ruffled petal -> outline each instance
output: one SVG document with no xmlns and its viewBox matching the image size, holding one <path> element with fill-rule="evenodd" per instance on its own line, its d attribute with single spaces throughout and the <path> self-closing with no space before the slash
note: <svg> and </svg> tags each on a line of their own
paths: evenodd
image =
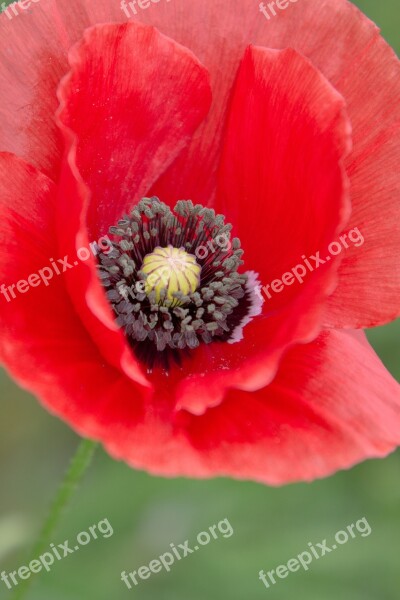
<svg viewBox="0 0 400 600">
<path fill-rule="evenodd" d="M 51 412 L 65 419 L 84 435 L 91 436 L 100 435 L 103 417 L 102 411 L 108 410 L 108 419 L 113 409 L 120 419 L 123 398 L 125 402 L 125 412 L 132 415 L 132 426 L 139 419 L 148 390 L 135 384 L 104 360 L 77 316 L 66 289 L 64 268 L 79 270 L 83 265 L 74 265 L 69 258 L 59 255 L 55 235 L 55 186 L 48 178 L 20 159 L 10 154 L 0 153 L 0 203 L 2 222 L 0 235 L 1 309 L 0 313 L 1 329 L 0 361 L 18 382 L 37 396 Z"/>
<path fill-rule="evenodd" d="M 400 386 L 388 373 L 361 332 L 324 332 L 314 343 L 290 350 L 282 361 L 278 374 L 270 386 L 253 393 L 231 391 L 220 406 L 209 409 L 202 417 L 183 413 L 179 422 L 186 430 L 191 443 L 203 457 L 209 475 L 226 475 L 246 479 L 253 479 L 273 485 L 279 485 L 294 481 L 307 481 L 326 476 L 368 458 L 385 456 L 400 444 Z M 168 472 L 163 467 L 161 473 L 175 474 L 172 466 Z"/>
</svg>

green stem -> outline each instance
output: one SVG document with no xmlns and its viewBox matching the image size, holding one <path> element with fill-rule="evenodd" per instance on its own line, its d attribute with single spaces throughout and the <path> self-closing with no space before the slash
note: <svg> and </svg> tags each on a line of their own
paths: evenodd
<svg viewBox="0 0 400 600">
<path fill-rule="evenodd" d="M 91 462 L 98 443 L 89 440 L 83 439 L 72 459 L 63 481 L 53 502 L 48 516 L 44 523 L 39 537 L 33 548 L 31 555 L 32 559 L 37 559 L 43 551 L 47 550 L 52 540 L 53 535 L 65 510 Z M 11 600 L 22 600 L 26 595 L 33 580 L 33 576 L 20 582 Z"/>
</svg>

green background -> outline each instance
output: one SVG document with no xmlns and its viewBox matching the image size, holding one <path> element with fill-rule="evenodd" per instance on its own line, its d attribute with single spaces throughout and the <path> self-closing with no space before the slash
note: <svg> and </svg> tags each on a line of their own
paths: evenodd
<svg viewBox="0 0 400 600">
<path fill-rule="evenodd" d="M 145 600 L 196 600 L 226 598 L 231 600 L 288 599 L 398 600 L 400 596 L 400 482 L 400 451 L 385 459 L 369 461 L 325 480 L 274 489 L 257 484 L 220 479 L 208 481 L 172 480 L 151 477 L 115 462 L 100 449 L 93 464 L 53 540 L 57 544 L 76 535 L 101 519 L 108 518 L 114 529 L 114 535 L 108 539 L 99 539 L 55 565 L 50 573 L 38 577 L 28 597 L 32 600 L 104 600 L 136 597 Z M 0 427 L 0 570 L 12 571 L 27 563 L 26 557 L 67 464 L 79 441 L 77 436 L 65 425 L 40 408 L 34 398 L 22 391 L 4 374 L 0 374 L 2 404 Z M 120 581 L 121 570 L 132 571 L 167 551 L 171 542 L 179 543 L 227 517 L 235 530 L 229 539 L 220 538 L 174 566 L 171 572 L 157 574 L 130 591 Z M 268 590 L 258 580 L 259 569 L 271 570 L 306 549 L 309 541 L 332 540 L 334 533 L 365 516 L 373 530 L 369 537 L 358 537 L 312 565 L 309 571 L 294 573 Z M 398 52 L 400 23 L 398 0 L 359 0 L 355 3 L 380 26 L 385 37 Z M 400 380 L 399 352 L 400 322 L 369 332 L 369 338 L 389 370 Z M 5 585 L 0 581 L 0 598 L 10 598 Z"/>
</svg>

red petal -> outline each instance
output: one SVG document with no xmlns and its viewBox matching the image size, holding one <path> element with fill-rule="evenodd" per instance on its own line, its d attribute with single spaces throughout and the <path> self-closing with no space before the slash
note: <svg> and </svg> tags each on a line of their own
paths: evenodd
<svg viewBox="0 0 400 600">
<path fill-rule="evenodd" d="M 66 54 L 71 42 L 57 10 L 55 1 L 42 1 L 38 4 L 33 4 L 29 15 L 14 15 L 13 10 L 22 13 L 22 9 L 15 4 L 0 15 L 0 87 L 2 91 L 0 99 L 0 117 L 2 124 L 0 131 L 0 150 L 6 150 L 22 157 L 29 163 L 37 167 L 55 181 L 58 177 L 62 147 L 62 139 L 54 120 L 54 114 L 58 105 L 56 90 L 60 80 L 67 70 Z"/>
<path fill-rule="evenodd" d="M 400 313 L 400 184 L 399 166 L 400 146 L 400 63 L 394 53 L 389 50 L 377 35 L 364 59 L 362 70 L 366 75 L 381 69 L 389 79 L 382 87 L 377 81 L 368 89 L 364 79 L 347 98 L 354 131 L 354 151 L 347 161 L 346 167 L 350 177 L 353 209 L 350 222 L 346 229 L 357 228 L 361 235 L 353 234 L 358 246 L 351 244 L 345 255 L 339 271 L 339 286 L 329 301 L 330 311 L 327 320 L 329 325 L 337 328 L 348 327 L 366 328 L 383 324 L 396 318 Z M 351 86 L 356 72 L 344 73 L 339 86 Z M 362 91 L 366 94 L 362 103 L 358 96 Z M 379 90 L 379 94 L 370 94 L 371 88 Z"/>
<path fill-rule="evenodd" d="M 326 476 L 340 469 L 347 468 L 367 458 L 385 456 L 400 444 L 400 387 L 389 374 L 366 341 L 364 335 L 339 332 L 323 333 L 313 344 L 297 347 L 289 352 L 282 361 L 279 373 L 271 385 L 255 393 L 232 391 L 223 404 L 206 412 L 202 417 L 182 416 L 181 426 L 187 427 L 190 441 L 203 457 L 209 474 L 251 479 L 274 485 Z M 163 464 L 161 472 L 173 474 L 173 467 L 167 472 Z"/>
<path fill-rule="evenodd" d="M 94 239 L 108 232 L 108 228 L 137 203 L 153 183 L 183 149 L 209 109 L 211 98 L 207 72 L 190 52 L 151 28 L 132 23 L 117 26 L 111 25 L 97 26 L 87 31 L 82 42 L 69 53 L 71 71 L 62 83 L 58 92 L 61 102 L 59 121 L 66 137 L 70 164 L 76 167 L 91 196 L 87 209 L 87 222 L 90 236 Z"/>
<path fill-rule="evenodd" d="M 241 66 L 234 91 L 222 162 L 220 192 L 215 207 L 234 222 L 245 252 L 245 265 L 260 272 L 262 285 L 267 286 L 300 263 L 306 273 L 302 285 L 297 281 L 277 294 L 266 290 L 262 317 L 244 328 L 244 341 L 227 347 L 215 345 L 198 350 L 188 367 L 192 375 L 180 384 L 177 405 L 198 414 L 221 401 L 226 386 L 255 391 L 270 382 L 284 348 L 297 342 L 311 341 L 318 333 L 325 301 L 335 285 L 337 265 L 335 259 L 311 273 L 302 261 L 302 254 L 309 256 L 320 250 L 323 260 L 327 255 L 326 246 L 342 228 L 349 211 L 346 184 L 342 162 L 349 145 L 349 125 L 344 113 L 344 101 L 307 61 L 292 50 L 280 52 L 249 48 Z"/>
<path fill-rule="evenodd" d="M 134 384 L 106 363 L 80 321 L 67 294 L 63 266 L 60 262 L 55 236 L 55 186 L 49 179 L 16 157 L 2 152 L 0 156 L 0 204 L 2 219 L 0 238 L 0 270 L 2 277 L 0 322 L 2 331 L 0 351 L 0 360 L 18 382 L 40 398 L 50 411 L 63 417 L 85 435 L 99 434 L 102 410 L 107 402 L 118 412 L 118 399 L 109 390 L 124 392 L 123 399 L 136 398 L 125 410 L 134 414 L 140 413 L 144 394 L 142 387 Z M 10 291 L 7 286 L 14 286 Z M 73 267 L 79 270 L 82 266 Z"/>
<path fill-rule="evenodd" d="M 62 102 L 59 120 L 67 142 L 68 159 L 61 178 L 58 219 L 60 243 L 63 251 L 74 255 L 80 247 L 88 248 L 90 244 L 108 233 L 108 229 L 145 194 L 151 184 L 182 149 L 200 121 L 206 114 L 210 101 L 210 93 L 207 73 L 189 52 L 151 28 L 132 23 L 120 26 L 104 25 L 87 31 L 83 42 L 70 53 L 72 70 L 60 86 L 59 94 Z M 79 271 L 70 272 L 68 283 L 71 296 L 82 319 L 103 352 L 113 364 L 124 363 L 124 370 L 137 381 L 146 382 L 137 364 L 116 326 L 96 273 L 94 260 L 90 259 Z"/>
<path fill-rule="evenodd" d="M 344 100 L 309 62 L 292 50 L 278 51 L 259 48 L 249 48 L 244 57 L 233 94 L 221 167 L 219 192 L 215 208 L 228 216 L 228 221 L 233 221 L 245 252 L 246 266 L 250 266 L 259 273 L 263 284 L 268 284 L 303 261 L 302 255 L 309 257 L 319 251 L 323 260 L 327 255 L 327 246 L 342 229 L 350 213 L 346 176 L 343 167 L 343 160 L 350 150 L 350 124 L 344 110 Z M 273 294 L 267 306 L 273 311 L 301 292 L 301 283 L 285 288 L 283 293 Z M 323 269 L 332 270 L 333 261 Z"/>
</svg>

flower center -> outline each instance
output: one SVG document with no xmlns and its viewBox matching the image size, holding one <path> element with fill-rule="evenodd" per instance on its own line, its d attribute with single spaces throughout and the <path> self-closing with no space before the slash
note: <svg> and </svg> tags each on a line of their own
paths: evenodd
<svg viewBox="0 0 400 600">
<path fill-rule="evenodd" d="M 198 289 L 200 282 L 201 267 L 196 261 L 196 257 L 188 253 L 182 249 L 175 248 L 170 245 L 166 248 L 162 248 L 158 247 L 151 253 L 145 256 L 141 270 L 145 277 L 145 291 L 148 297 L 153 292 L 155 292 L 155 300 L 159 305 L 170 306 L 182 305 L 182 301 L 176 297 L 177 292 L 181 292 L 185 296 L 192 294 Z"/>
<path fill-rule="evenodd" d="M 241 274 L 237 271 L 243 263 L 239 238 L 231 238 L 232 225 L 225 223 L 224 215 L 216 215 L 214 211 L 188 201 L 179 201 L 173 211 L 156 197 L 142 199 L 129 215 L 125 215 L 109 232 L 115 237 L 110 248 L 99 253 L 99 276 L 115 315 L 137 357 L 147 365 L 150 372 L 156 365 L 168 370 L 172 359 L 180 365 L 182 351 L 187 352 L 196 348 L 202 343 L 223 342 L 233 343 L 241 340 L 243 327 L 255 316 L 261 312 L 262 299 L 258 291 L 258 284 L 255 272 Z"/>
</svg>

